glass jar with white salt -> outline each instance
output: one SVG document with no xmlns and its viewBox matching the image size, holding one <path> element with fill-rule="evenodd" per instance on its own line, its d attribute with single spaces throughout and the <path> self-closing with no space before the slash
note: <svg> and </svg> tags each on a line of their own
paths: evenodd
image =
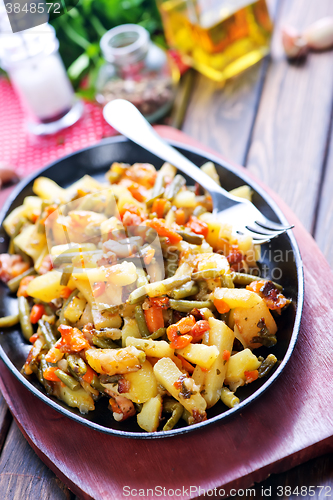
<svg viewBox="0 0 333 500">
<path fill-rule="evenodd" d="M 76 123 L 82 115 L 83 109 L 83 103 L 76 98 L 62 61 L 58 51 L 59 43 L 56 37 L 54 28 L 48 24 L 45 24 L 19 33 L 7 33 L 1 35 L 0 65 L 6 70 L 27 114 L 29 131 L 37 135 L 46 135 L 55 133 Z"/>
</svg>

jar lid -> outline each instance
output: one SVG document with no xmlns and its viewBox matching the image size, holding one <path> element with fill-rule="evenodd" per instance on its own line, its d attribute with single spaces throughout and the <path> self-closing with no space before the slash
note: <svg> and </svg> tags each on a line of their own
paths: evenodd
<svg viewBox="0 0 333 500">
<path fill-rule="evenodd" d="M 59 43 L 56 37 L 54 28 L 47 23 L 24 31 L 20 33 L 8 33 L 0 34 L 0 57 L 1 65 L 6 71 L 12 65 L 38 55 L 48 55 L 59 49 Z"/>
<path fill-rule="evenodd" d="M 120 65 L 132 64 L 142 59 L 146 56 L 148 50 L 150 38 L 148 31 L 141 26 L 134 24 L 126 24 L 114 28 L 105 33 L 100 42 L 100 46 L 104 57 L 108 62 Z"/>
</svg>

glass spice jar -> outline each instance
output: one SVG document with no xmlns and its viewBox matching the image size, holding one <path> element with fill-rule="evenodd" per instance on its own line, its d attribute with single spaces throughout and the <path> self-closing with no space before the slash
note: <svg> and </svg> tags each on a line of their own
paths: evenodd
<svg viewBox="0 0 333 500">
<path fill-rule="evenodd" d="M 143 27 L 133 24 L 125 24 L 112 29 L 103 36 L 100 43 L 102 53 L 107 63 L 100 69 L 96 85 L 96 100 L 103 105 L 112 100 L 119 98 L 128 100 L 135 105 L 148 121 L 154 122 L 164 116 L 170 109 L 174 101 L 176 86 L 179 79 L 179 70 L 165 52 L 151 41 L 149 33 Z"/>
</svg>

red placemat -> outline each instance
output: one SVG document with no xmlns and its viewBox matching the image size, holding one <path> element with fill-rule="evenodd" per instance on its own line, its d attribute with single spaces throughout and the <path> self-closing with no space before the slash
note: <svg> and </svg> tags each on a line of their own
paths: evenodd
<svg viewBox="0 0 333 500">
<path fill-rule="evenodd" d="M 27 132 L 24 114 L 19 101 L 8 79 L 0 78 L 0 161 L 13 166 L 22 178 L 34 170 L 42 167 L 55 160 L 73 152 L 96 143 L 103 138 L 116 134 L 115 132 L 104 120 L 101 109 L 97 104 L 85 102 L 83 117 L 75 125 L 55 135 L 46 137 L 36 137 Z"/>
<path fill-rule="evenodd" d="M 268 391 L 253 404 L 231 419 L 190 434 L 162 440 L 143 440 L 125 439 L 96 432 L 66 418 L 37 399 L 12 376 L 1 362 L 0 386 L 6 400 L 23 433 L 42 460 L 82 499 L 110 500 L 140 496 L 146 498 L 170 498 L 175 496 L 184 500 L 202 495 L 223 497 L 232 489 L 245 488 L 266 478 L 270 473 L 283 471 L 320 454 L 333 450 L 333 379 L 331 372 L 333 351 L 331 339 L 333 312 L 331 305 L 333 300 L 332 282 L 333 274 L 315 242 L 292 213 L 275 194 L 267 190 L 283 211 L 290 222 L 295 224 L 295 235 L 301 250 L 305 271 L 305 301 L 299 338 L 294 352 L 282 375 Z M 188 144 L 200 146 L 182 133 L 166 127 L 157 129 L 164 137 Z"/>
</svg>

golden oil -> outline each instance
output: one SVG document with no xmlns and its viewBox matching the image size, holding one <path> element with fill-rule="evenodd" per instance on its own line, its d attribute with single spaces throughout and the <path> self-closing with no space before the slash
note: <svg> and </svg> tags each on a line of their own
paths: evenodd
<svg viewBox="0 0 333 500">
<path fill-rule="evenodd" d="M 217 81 L 223 81 L 238 74 L 257 62 L 269 52 L 270 40 L 273 26 L 267 8 L 266 0 L 158 0 L 158 4 L 161 14 L 168 44 L 179 51 L 185 63 L 189 64 L 205 75 Z"/>
</svg>

